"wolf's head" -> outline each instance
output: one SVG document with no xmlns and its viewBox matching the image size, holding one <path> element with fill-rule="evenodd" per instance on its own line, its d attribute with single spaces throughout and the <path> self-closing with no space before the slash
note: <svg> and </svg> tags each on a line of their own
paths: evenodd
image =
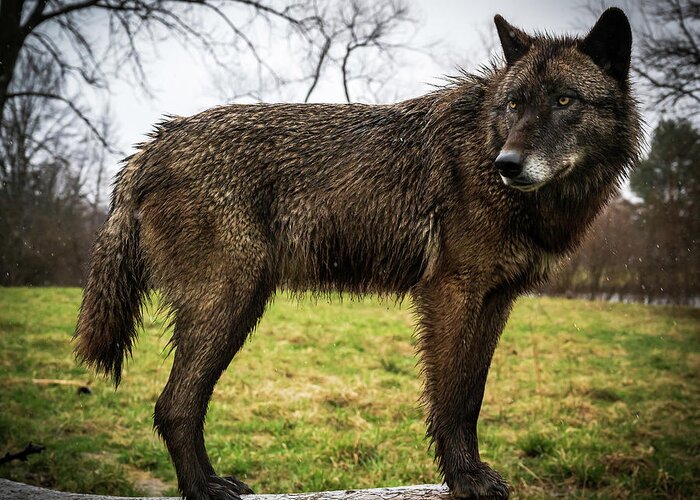
<svg viewBox="0 0 700 500">
<path fill-rule="evenodd" d="M 490 100 L 493 104 L 490 110 L 493 135 L 500 150 L 494 164 L 505 184 L 523 191 L 531 191 L 566 177 L 593 174 L 587 170 L 600 168 L 600 164 L 619 165 L 629 163 L 630 151 L 634 150 L 638 126 L 629 124 L 638 120 L 634 100 L 630 94 L 628 76 L 630 64 L 632 36 L 628 19 L 620 9 L 612 8 L 606 10 L 585 38 L 562 37 L 557 38 L 546 35 L 529 36 L 497 15 L 495 22 L 505 57 L 506 66 Z M 566 182 L 575 181 L 569 177 Z"/>
</svg>

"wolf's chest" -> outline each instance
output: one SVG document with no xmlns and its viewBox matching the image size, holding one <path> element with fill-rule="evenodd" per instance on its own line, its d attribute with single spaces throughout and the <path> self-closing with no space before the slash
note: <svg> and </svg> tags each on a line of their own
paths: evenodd
<svg viewBox="0 0 700 500">
<path fill-rule="evenodd" d="M 560 255 L 545 251 L 530 244 L 520 243 L 521 244 L 506 245 L 502 248 L 502 252 L 495 258 L 491 272 L 494 281 L 503 282 L 520 283 L 527 289 L 546 280 L 558 270 L 562 259 Z"/>
</svg>

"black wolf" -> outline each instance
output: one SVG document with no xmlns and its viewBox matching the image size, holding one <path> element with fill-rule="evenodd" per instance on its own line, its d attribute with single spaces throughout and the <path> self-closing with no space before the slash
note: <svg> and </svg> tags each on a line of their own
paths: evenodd
<svg viewBox="0 0 700 500">
<path fill-rule="evenodd" d="M 496 15 L 495 21 L 506 63 L 461 76 L 432 93 L 392 105 L 228 105 L 162 123 L 118 174 L 110 215 L 97 238 L 76 332 L 76 357 L 119 380 L 123 357 L 133 348 L 142 295 L 158 288 L 174 310 L 174 363 L 170 377 L 155 406 L 154 422 L 172 457 L 181 491 L 189 499 L 236 499 L 250 488 L 235 478 L 217 477 L 204 448 L 203 421 L 214 385 L 256 325 L 275 289 L 411 295 L 420 317 L 419 346 L 424 371 L 428 434 L 435 447 L 436 461 L 454 497 L 508 496 L 507 483 L 479 457 L 476 427 L 491 358 L 515 298 L 543 281 L 563 257 L 576 248 L 591 222 L 611 198 L 639 154 L 640 120 L 628 79 L 632 32 L 623 11 L 613 8 L 605 11 L 586 38 L 528 35 Z"/>
</svg>

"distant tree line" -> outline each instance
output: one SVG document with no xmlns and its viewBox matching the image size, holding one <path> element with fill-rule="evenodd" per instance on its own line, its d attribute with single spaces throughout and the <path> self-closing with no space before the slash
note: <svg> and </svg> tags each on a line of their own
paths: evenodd
<svg viewBox="0 0 700 500">
<path fill-rule="evenodd" d="M 84 269 L 95 232 L 106 216 L 100 189 L 104 183 L 105 150 L 92 133 L 84 128 L 81 118 L 59 102 L 34 95 L 27 95 L 7 101 L 0 126 L 0 285 L 74 285 L 82 283 Z M 26 88 L 52 92 L 59 85 L 55 70 L 39 58 L 29 57 L 23 61 L 18 73 Z M 107 124 L 98 122 L 101 137 L 109 137 Z"/>
</svg>

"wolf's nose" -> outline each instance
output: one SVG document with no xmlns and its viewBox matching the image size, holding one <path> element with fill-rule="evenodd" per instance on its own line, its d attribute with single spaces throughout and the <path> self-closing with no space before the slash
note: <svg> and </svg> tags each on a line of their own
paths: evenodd
<svg viewBox="0 0 700 500">
<path fill-rule="evenodd" d="M 495 164 L 502 176 L 508 178 L 513 178 L 519 175 L 522 171 L 522 155 L 516 151 L 510 150 L 501 151 L 495 161 Z"/>
</svg>

